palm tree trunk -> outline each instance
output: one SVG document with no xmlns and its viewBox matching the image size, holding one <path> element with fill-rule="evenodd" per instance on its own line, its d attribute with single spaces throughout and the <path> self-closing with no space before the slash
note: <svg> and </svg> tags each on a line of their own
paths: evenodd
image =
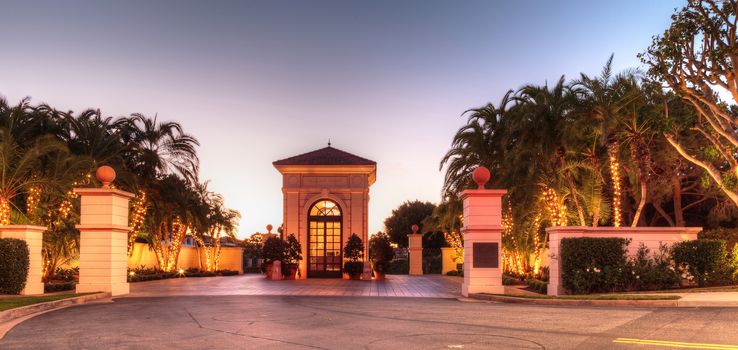
<svg viewBox="0 0 738 350">
<path fill-rule="evenodd" d="M 636 170 L 638 174 L 638 179 L 640 183 L 640 199 L 634 216 L 630 227 L 637 227 L 639 222 L 640 217 L 645 206 L 647 198 L 647 180 L 648 180 L 643 168 L 643 159 L 646 155 L 641 156 L 638 151 L 638 146 L 636 141 L 630 143 L 630 149 L 631 157 L 632 161 L 636 164 Z"/>
<path fill-rule="evenodd" d="M 617 141 L 610 141 L 607 147 L 611 175 L 613 203 L 613 225 L 616 227 L 620 227 L 622 223 L 622 201 L 621 203 L 622 193 L 620 171 L 620 167 L 618 153 L 619 146 Z"/>
<path fill-rule="evenodd" d="M 565 170 L 565 174 L 570 191 L 572 197 L 577 210 L 579 218 L 580 226 L 586 226 L 586 221 L 583 209 L 579 201 L 578 194 L 570 169 L 567 168 L 565 157 L 564 155 L 559 155 L 559 159 L 561 164 L 561 168 Z"/>
</svg>

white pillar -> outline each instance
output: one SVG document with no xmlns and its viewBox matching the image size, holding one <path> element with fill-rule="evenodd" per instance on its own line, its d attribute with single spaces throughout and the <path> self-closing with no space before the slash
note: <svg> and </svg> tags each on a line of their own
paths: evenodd
<svg viewBox="0 0 738 350">
<path fill-rule="evenodd" d="M 484 189 L 484 184 L 490 179 L 489 170 L 480 166 L 474 172 L 473 177 L 479 188 L 475 190 L 466 190 L 460 195 L 463 202 L 463 224 L 462 231 L 464 238 L 464 281 L 462 285 L 462 295 L 467 296 L 474 293 L 488 293 L 501 294 L 505 292 L 502 283 L 502 228 L 501 224 L 502 212 L 501 198 L 508 191 L 495 189 Z"/>
<path fill-rule="evenodd" d="M 80 224 L 75 226 L 80 230 L 80 263 L 79 282 L 76 288 L 76 293 L 97 292 L 109 292 L 114 296 L 129 293 L 129 285 L 127 281 L 127 248 L 128 232 L 132 229 L 128 226 L 129 200 L 135 196 L 127 192 L 115 189 L 107 188 L 106 184 L 112 182 L 116 175 L 109 166 L 101 175 L 102 166 L 97 173 L 98 179 L 104 184 L 102 188 L 77 188 L 73 190 L 81 196 L 81 217 Z"/>
<path fill-rule="evenodd" d="M 42 281 L 43 267 L 42 251 L 43 233 L 47 228 L 41 226 L 21 225 L 7 225 L 0 227 L 0 238 L 13 238 L 25 241 L 28 246 L 29 254 L 29 267 L 25 286 L 20 295 L 44 294 L 44 285 Z"/>
</svg>

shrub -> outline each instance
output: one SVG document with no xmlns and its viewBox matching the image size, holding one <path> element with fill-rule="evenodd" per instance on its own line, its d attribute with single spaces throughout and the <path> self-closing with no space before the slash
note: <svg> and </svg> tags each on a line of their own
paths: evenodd
<svg viewBox="0 0 738 350">
<path fill-rule="evenodd" d="M 19 294 L 25 287 L 27 277 L 29 270 L 29 251 L 27 243 L 22 240 L 10 238 L 0 239 L 0 267 L 0 294 Z"/>
<path fill-rule="evenodd" d="M 530 289 L 536 292 L 543 294 L 547 294 L 548 283 L 534 278 L 530 278 L 525 281 L 529 288 Z M 503 283 L 504 285 L 504 281 L 503 279 Z"/>
<path fill-rule="evenodd" d="M 737 244 L 738 246 L 738 229 L 734 228 L 724 228 L 719 228 L 701 231 L 698 235 L 698 239 L 726 240 L 726 249 L 731 252 Z"/>
<path fill-rule="evenodd" d="M 285 241 L 280 238 L 276 237 L 269 237 L 264 243 L 262 250 L 262 254 L 265 264 L 270 262 L 279 261 L 284 261 L 286 256 L 287 245 Z"/>
<path fill-rule="evenodd" d="M 355 277 L 363 272 L 363 264 L 362 262 L 364 251 L 363 243 L 360 237 L 354 233 L 349 238 L 344 248 L 344 258 L 347 260 L 344 264 L 344 272 L 349 274 L 351 277 Z"/>
<path fill-rule="evenodd" d="M 505 285 L 516 285 L 518 281 L 518 279 L 517 278 L 504 275 L 503 274 L 502 280 L 502 284 Z M 455 270 L 454 272 L 456 272 Z"/>
<path fill-rule="evenodd" d="M 729 283 L 732 277 L 730 256 L 726 248 L 726 242 L 722 240 L 706 239 L 698 239 L 698 240 L 678 242 L 672 246 L 672 252 L 674 261 L 682 276 L 688 279 L 692 277 L 699 286 L 705 286 L 709 284 L 724 283 Z"/>
<path fill-rule="evenodd" d="M 231 276 L 238 275 L 239 273 L 238 271 L 232 270 L 218 270 L 217 273 L 217 275 L 222 276 Z"/>
<path fill-rule="evenodd" d="M 389 237 L 386 233 L 380 232 L 371 237 L 369 241 L 369 254 L 373 269 L 379 273 L 386 273 L 390 263 L 394 257 L 394 251 L 390 243 Z"/>
<path fill-rule="evenodd" d="M 301 252 L 301 245 L 294 234 L 290 234 L 288 237 L 286 242 L 285 261 L 288 264 L 298 264 L 303 258 Z"/>
<path fill-rule="evenodd" d="M 575 294 L 599 292 L 608 292 L 623 289 L 627 281 L 626 272 L 628 270 L 626 249 L 629 242 L 622 238 L 594 238 L 585 237 L 581 238 L 565 238 L 561 240 L 560 255 L 562 270 L 562 281 L 563 287 Z"/>
<path fill-rule="evenodd" d="M 216 272 L 210 271 L 201 271 L 197 270 L 193 272 L 188 272 L 184 275 L 187 277 L 213 277 L 217 275 Z"/>
<path fill-rule="evenodd" d="M 61 291 L 74 290 L 76 286 L 76 282 L 72 281 L 68 281 L 70 282 L 52 283 L 45 283 L 44 286 L 44 293 L 51 293 Z"/>
<path fill-rule="evenodd" d="M 71 268 L 67 269 L 60 267 L 58 267 L 55 272 L 53 277 L 54 280 L 58 280 L 68 282 L 72 282 L 78 279 L 79 271 L 79 267 Z"/>
<path fill-rule="evenodd" d="M 652 258 L 649 255 L 650 251 L 642 242 L 634 259 L 630 262 L 631 268 L 630 283 L 631 289 L 640 290 L 657 290 L 673 288 L 679 283 L 679 275 L 672 264 L 668 247 L 665 245 L 660 245 L 659 252 L 655 253 Z"/>
<path fill-rule="evenodd" d="M 387 269 L 386 274 L 408 274 L 409 272 L 409 263 L 407 259 L 395 259 L 390 262 Z"/>
</svg>

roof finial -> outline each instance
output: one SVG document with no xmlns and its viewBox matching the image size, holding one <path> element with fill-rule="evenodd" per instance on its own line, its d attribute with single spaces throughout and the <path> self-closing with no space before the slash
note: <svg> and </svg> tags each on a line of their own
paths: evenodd
<svg viewBox="0 0 738 350">
<path fill-rule="evenodd" d="M 331 147 L 331 141 L 329 137 L 328 143 L 328 147 Z"/>
</svg>

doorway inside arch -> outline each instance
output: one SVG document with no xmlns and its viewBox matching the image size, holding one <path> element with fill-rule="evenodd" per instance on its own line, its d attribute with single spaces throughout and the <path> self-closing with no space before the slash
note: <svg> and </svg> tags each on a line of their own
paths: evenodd
<svg viewBox="0 0 738 350">
<path fill-rule="evenodd" d="M 309 210 L 308 217 L 308 225 L 309 229 L 308 242 L 308 278 L 320 277 L 331 278 L 340 278 L 342 274 L 342 213 L 340 208 L 335 202 L 328 200 L 320 200 L 312 205 Z"/>
</svg>

